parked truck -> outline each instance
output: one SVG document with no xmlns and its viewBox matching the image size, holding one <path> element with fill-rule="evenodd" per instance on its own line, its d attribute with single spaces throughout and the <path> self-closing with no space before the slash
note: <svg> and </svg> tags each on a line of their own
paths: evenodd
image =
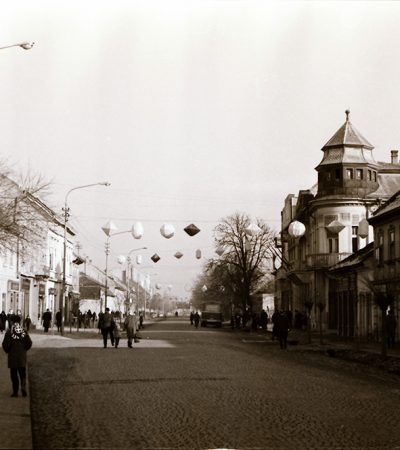
<svg viewBox="0 0 400 450">
<path fill-rule="evenodd" d="M 214 325 L 218 327 L 222 327 L 223 317 L 222 309 L 220 303 L 215 301 L 204 302 L 201 306 L 201 321 L 200 323 L 202 327 L 206 327 L 208 325 Z"/>
</svg>

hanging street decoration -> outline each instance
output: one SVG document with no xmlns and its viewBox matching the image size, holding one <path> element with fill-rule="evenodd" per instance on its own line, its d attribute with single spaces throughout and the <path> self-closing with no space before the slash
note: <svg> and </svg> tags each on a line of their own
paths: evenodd
<svg viewBox="0 0 400 450">
<path fill-rule="evenodd" d="M 362 238 L 364 238 L 368 237 L 369 231 L 369 222 L 364 218 L 359 222 L 358 229 L 358 236 Z"/>
<path fill-rule="evenodd" d="M 336 220 L 334 220 L 328 225 L 326 227 L 329 232 L 333 234 L 337 234 L 345 228 L 345 225 L 344 225 L 340 222 Z"/>
<path fill-rule="evenodd" d="M 257 225 L 253 223 L 251 223 L 246 229 L 245 227 L 245 232 L 248 236 L 252 237 L 257 235 L 261 230 L 261 228 Z"/>
<path fill-rule="evenodd" d="M 161 235 L 166 238 L 168 239 L 174 236 L 175 230 L 172 224 L 165 223 L 161 226 L 160 231 Z"/>
<path fill-rule="evenodd" d="M 142 255 L 136 255 L 136 263 L 140 265 L 142 262 Z"/>
<path fill-rule="evenodd" d="M 175 258 L 180 259 L 183 255 L 184 254 L 179 251 L 178 251 L 174 254 Z"/>
<path fill-rule="evenodd" d="M 208 289 L 206 285 L 202 285 L 204 286 L 201 288 L 203 292 L 206 292 Z"/>
<path fill-rule="evenodd" d="M 102 228 L 103 232 L 109 237 L 112 233 L 118 229 L 115 224 L 111 221 L 108 221 Z"/>
<path fill-rule="evenodd" d="M 288 230 L 289 235 L 294 238 L 298 238 L 303 236 L 304 235 L 306 230 L 305 226 L 302 222 L 296 221 L 294 221 L 290 223 Z"/>
<path fill-rule="evenodd" d="M 201 250 L 199 249 L 197 249 L 195 255 L 197 259 L 201 259 L 202 253 L 201 255 Z"/>
<path fill-rule="evenodd" d="M 184 230 L 189 236 L 193 236 L 200 232 L 200 229 L 196 226 L 197 225 L 191 224 L 184 228 Z"/>
<path fill-rule="evenodd" d="M 143 236 L 144 230 L 143 226 L 141 222 L 135 222 L 132 226 L 131 232 L 132 236 L 136 239 L 140 239 Z"/>
<path fill-rule="evenodd" d="M 151 258 L 151 260 L 155 263 L 156 263 L 161 259 L 160 256 L 155 253 Z"/>
<path fill-rule="evenodd" d="M 118 258 L 118 260 L 117 260 L 119 264 L 124 264 L 126 261 L 126 257 L 124 255 L 120 255 Z"/>
<path fill-rule="evenodd" d="M 162 285 L 158 283 L 157 282 L 155 286 L 157 290 L 160 290 L 162 287 Z"/>
<path fill-rule="evenodd" d="M 225 248 L 221 246 L 220 247 L 216 247 L 218 248 L 214 251 L 216 252 L 218 256 L 223 256 L 221 255 L 225 253 Z"/>
</svg>

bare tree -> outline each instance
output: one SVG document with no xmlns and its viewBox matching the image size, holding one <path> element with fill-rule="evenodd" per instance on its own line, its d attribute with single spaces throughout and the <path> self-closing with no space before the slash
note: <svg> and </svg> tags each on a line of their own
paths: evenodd
<svg viewBox="0 0 400 450">
<path fill-rule="evenodd" d="M 0 161 L 0 253 L 7 250 L 21 254 L 25 252 L 30 252 L 42 242 L 46 234 L 48 221 L 53 221 L 57 219 L 53 211 L 48 208 L 38 197 L 39 194 L 43 196 L 48 194 L 51 183 L 46 181 L 41 175 L 36 175 L 29 172 L 24 174 L 16 175 L 4 162 Z"/>
<path fill-rule="evenodd" d="M 260 230 L 252 236 L 249 232 L 249 227 L 252 223 L 250 217 L 243 213 L 236 213 L 224 219 L 214 230 L 214 238 L 217 249 L 223 249 L 221 256 L 210 264 L 209 269 L 213 270 L 216 276 L 223 280 L 224 286 L 235 298 L 237 303 L 242 305 L 243 310 L 252 309 L 252 301 L 251 294 L 256 292 L 266 281 L 265 277 L 270 270 L 269 264 L 272 260 L 273 254 L 275 233 L 271 231 L 267 224 L 258 218 L 256 224 Z"/>
</svg>

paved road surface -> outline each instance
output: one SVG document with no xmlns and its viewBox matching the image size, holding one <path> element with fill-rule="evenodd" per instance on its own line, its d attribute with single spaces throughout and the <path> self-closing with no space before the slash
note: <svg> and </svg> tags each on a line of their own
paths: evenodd
<svg viewBox="0 0 400 450">
<path fill-rule="evenodd" d="M 276 343 L 265 337 L 228 330 L 194 328 L 187 322 L 173 319 L 151 325 L 141 332 L 143 339 L 130 350 L 123 339 L 120 349 L 104 348 L 98 335 L 86 340 L 86 347 L 47 348 L 36 345 L 30 356 L 30 384 L 33 439 L 35 448 L 53 448 L 208 449 L 219 448 L 242 449 L 400 449 L 399 407 L 400 403 L 400 378 L 319 355 L 293 350 L 281 351 Z"/>
</svg>

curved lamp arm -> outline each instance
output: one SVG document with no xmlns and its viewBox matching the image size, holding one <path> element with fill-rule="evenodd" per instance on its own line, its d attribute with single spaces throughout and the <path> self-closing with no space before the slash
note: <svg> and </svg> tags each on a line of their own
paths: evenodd
<svg viewBox="0 0 400 450">
<path fill-rule="evenodd" d="M 0 47 L 0 50 L 9 48 L 14 47 L 20 47 L 24 49 L 24 50 L 28 50 L 32 48 L 34 44 L 34 42 L 29 42 L 25 41 L 27 42 L 17 43 L 19 44 L 14 44 L 6 46 Z"/>
</svg>

